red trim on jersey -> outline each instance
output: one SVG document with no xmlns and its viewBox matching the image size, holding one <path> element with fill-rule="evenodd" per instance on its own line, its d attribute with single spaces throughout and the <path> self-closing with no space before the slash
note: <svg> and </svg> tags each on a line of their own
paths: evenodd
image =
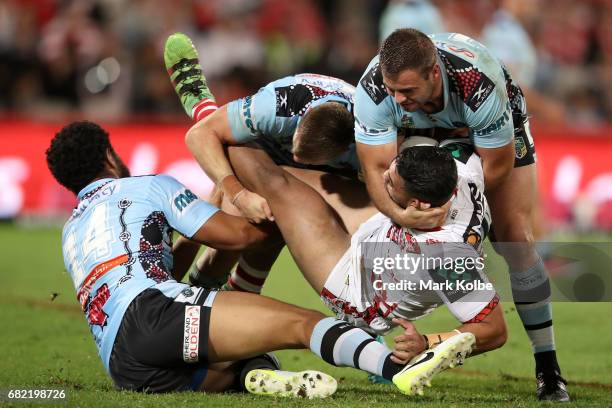
<svg viewBox="0 0 612 408">
<path fill-rule="evenodd" d="M 492 300 L 473 318 L 470 320 L 463 323 L 479 323 L 483 321 L 497 306 L 499 303 L 499 296 L 496 294 Z"/>
<path fill-rule="evenodd" d="M 97 280 L 99 279 L 115 267 L 120 265 L 128 261 L 130 257 L 126 254 L 123 254 L 100 264 L 96 265 L 83 281 L 77 293 L 77 299 L 81 305 L 83 311 L 85 311 L 91 290 Z"/>
</svg>

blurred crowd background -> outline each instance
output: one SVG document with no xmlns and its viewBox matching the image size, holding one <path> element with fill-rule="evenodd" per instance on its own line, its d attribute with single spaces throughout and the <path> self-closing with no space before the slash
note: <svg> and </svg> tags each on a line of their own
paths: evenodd
<svg viewBox="0 0 612 408">
<path fill-rule="evenodd" d="M 527 91 L 531 112 L 536 120 L 582 127 L 598 126 L 612 119 L 612 0 L 400 0 L 174 0 L 0 0 L 0 115 L 21 115 L 30 119 L 61 119 L 77 112 L 98 120 L 123 121 L 139 116 L 171 121 L 181 116 L 180 108 L 164 70 L 162 53 L 165 38 L 174 31 L 185 31 L 194 39 L 210 84 L 220 103 L 251 93 L 267 82 L 292 73 L 313 72 L 336 76 L 355 84 L 386 34 L 401 25 L 412 25 L 424 31 L 450 31 L 463 33 L 479 40 L 498 53 Z"/>
</svg>

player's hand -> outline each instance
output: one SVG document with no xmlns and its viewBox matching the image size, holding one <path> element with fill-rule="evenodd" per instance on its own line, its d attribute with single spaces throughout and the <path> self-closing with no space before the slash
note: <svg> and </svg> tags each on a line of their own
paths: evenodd
<svg viewBox="0 0 612 408">
<path fill-rule="evenodd" d="M 223 190 L 216 185 L 215 186 L 209 195 L 208 202 L 211 204 L 217 207 L 217 208 L 221 208 L 222 203 L 224 194 Z"/>
<path fill-rule="evenodd" d="M 257 194 L 245 189 L 238 193 L 233 203 L 240 211 L 242 215 L 254 223 L 260 223 L 267 220 L 275 221 L 268 203 L 265 199 Z"/>
<path fill-rule="evenodd" d="M 404 332 L 400 335 L 395 337 L 394 340 L 395 344 L 391 358 L 391 360 L 398 364 L 406 364 L 416 356 L 422 353 L 427 347 L 424 337 L 418 332 L 412 323 L 404 319 L 394 318 L 392 322 L 404 328 Z"/>
<path fill-rule="evenodd" d="M 418 208 L 411 206 L 409 206 L 401 212 L 399 219 L 393 219 L 393 221 L 402 226 L 410 228 L 429 229 L 442 226 L 444 223 L 451 204 L 450 200 L 441 207 L 431 208 L 427 208 L 427 206 L 422 205 Z"/>
</svg>

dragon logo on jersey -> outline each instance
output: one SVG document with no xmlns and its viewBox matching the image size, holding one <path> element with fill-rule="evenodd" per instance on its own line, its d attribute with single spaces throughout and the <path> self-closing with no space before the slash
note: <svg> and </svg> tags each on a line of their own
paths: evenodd
<svg viewBox="0 0 612 408">
<path fill-rule="evenodd" d="M 451 91 L 457 93 L 468 107 L 474 112 L 480 107 L 492 92 L 495 86 L 492 80 L 474 66 L 461 58 L 458 57 L 451 53 L 438 49 L 439 54 L 447 72 L 451 87 Z"/>
<path fill-rule="evenodd" d="M 91 298 L 87 305 L 86 312 L 87 318 L 89 325 L 93 326 L 95 325 L 103 327 L 107 324 L 108 316 L 102 309 L 105 304 L 110 297 L 110 293 L 107 284 L 103 284 L 96 292 L 95 296 Z"/>
<path fill-rule="evenodd" d="M 330 95 L 334 95 L 350 101 L 350 96 L 338 91 L 331 91 L 309 84 L 296 84 L 288 86 L 275 88 L 276 100 L 276 115 L 280 117 L 292 117 L 297 115 L 301 116 L 304 115 L 313 102 L 324 98 Z"/>
<path fill-rule="evenodd" d="M 376 105 L 379 105 L 388 95 L 384 87 L 383 78 L 379 63 L 376 63 L 366 74 L 361 80 L 360 84 Z"/>
<path fill-rule="evenodd" d="M 167 221 L 163 212 L 157 211 L 151 213 L 146 219 L 141 230 L 140 245 L 140 250 L 138 256 L 139 261 L 148 278 L 153 279 L 157 284 L 170 279 L 170 272 L 168 267 L 164 262 L 164 254 L 169 254 L 172 248 L 171 229 Z"/>
</svg>

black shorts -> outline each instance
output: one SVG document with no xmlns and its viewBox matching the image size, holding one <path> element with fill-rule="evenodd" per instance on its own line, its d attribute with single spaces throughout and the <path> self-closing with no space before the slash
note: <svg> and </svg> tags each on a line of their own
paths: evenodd
<svg viewBox="0 0 612 408">
<path fill-rule="evenodd" d="M 211 308 L 216 293 L 202 288 L 192 287 L 184 290 L 177 298 L 169 298 L 157 289 L 147 289 L 137 296 L 131 303 L 124 316 L 116 337 L 110 358 L 110 374 L 116 386 L 120 389 L 149 392 L 164 392 L 194 390 L 199 389 L 205 377 L 207 369 L 208 332 Z"/>
<path fill-rule="evenodd" d="M 326 173 L 333 174 L 353 179 L 358 180 L 358 172 L 351 168 L 340 168 L 324 165 L 310 165 L 298 163 L 293 160 L 293 155 L 284 149 L 277 143 L 272 140 L 265 138 L 259 138 L 254 142 L 260 146 L 277 165 L 282 166 L 287 166 L 296 168 L 321 171 Z"/>
</svg>

